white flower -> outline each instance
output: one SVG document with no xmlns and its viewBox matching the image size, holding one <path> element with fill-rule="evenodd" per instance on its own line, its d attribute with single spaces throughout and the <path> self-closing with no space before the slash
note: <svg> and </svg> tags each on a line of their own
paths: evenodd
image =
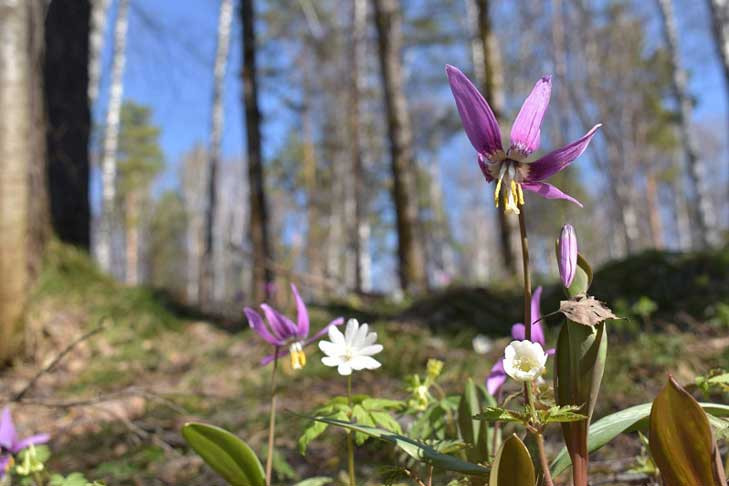
<svg viewBox="0 0 729 486">
<path fill-rule="evenodd" d="M 503 364 L 505 373 L 515 380 L 524 382 L 535 380 L 543 374 L 545 370 L 545 365 L 548 357 L 539 343 L 524 340 L 522 341 L 513 341 L 506 347 L 504 360 Z"/>
<path fill-rule="evenodd" d="M 476 353 L 484 355 L 488 353 L 492 349 L 493 345 L 492 340 L 488 337 L 482 334 L 478 334 L 473 338 L 472 343 L 473 348 Z"/>
<path fill-rule="evenodd" d="M 322 361 L 324 365 L 338 368 L 338 373 L 345 376 L 351 374 L 352 370 L 375 369 L 382 365 L 376 360 L 372 356 L 382 351 L 383 346 L 375 343 L 378 335 L 374 332 L 368 332 L 368 324 L 359 325 L 357 319 L 350 319 L 347 323 L 344 336 L 335 326 L 331 326 L 328 332 L 330 341 L 321 340 L 318 347 L 328 356 L 323 357 Z"/>
</svg>

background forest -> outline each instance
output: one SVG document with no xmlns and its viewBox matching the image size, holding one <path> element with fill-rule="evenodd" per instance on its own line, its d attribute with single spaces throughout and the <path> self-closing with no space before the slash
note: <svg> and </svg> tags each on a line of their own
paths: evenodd
<svg viewBox="0 0 729 486">
<path fill-rule="evenodd" d="M 386 343 L 385 373 L 370 385 L 382 390 L 401 390 L 397 377 L 423 369 L 429 356 L 445 360 L 444 383 L 457 383 L 467 373 L 485 376 L 493 359 L 461 356 L 479 333 L 477 351 L 498 352 L 493 343 L 519 319 L 519 230 L 516 217 L 493 207 L 492 190 L 483 180 L 448 87 L 445 64 L 456 65 L 478 85 L 505 131 L 537 79 L 552 74 L 552 102 L 545 118 L 542 146 L 555 148 L 579 137 L 595 123 L 604 124 L 581 159 L 552 180 L 583 203 L 586 209 L 557 200 L 547 208 L 527 193 L 531 254 L 536 283 L 545 285 L 545 313 L 559 302 L 553 244 L 564 221 L 575 225 L 580 246 L 600 275 L 593 292 L 627 319 L 616 324 L 617 356 L 606 376 L 607 397 L 597 408 L 604 412 L 655 389 L 668 367 L 687 377 L 729 364 L 725 335 L 729 314 L 729 3 L 711 0 L 0 0 L 0 360 L 8 365 L 0 378 L 2 401 L 26 403 L 18 422 L 48 430 L 63 450 L 53 459 L 60 470 L 80 469 L 111 484 L 208 484 L 201 462 L 187 452 L 176 433 L 184 416 L 212 417 L 232 430 L 245 430 L 255 447 L 265 441 L 249 431 L 266 417 L 252 405 L 264 382 L 256 361 L 265 353 L 250 336 L 241 308 L 267 301 L 292 309 L 288 285 L 295 281 L 317 320 L 351 314 L 380 326 Z M 321 467 L 337 470 L 323 445 L 308 457 L 277 455 L 275 468 L 282 483 Z M 284 380 L 310 382 L 325 371 L 318 363 L 299 376 L 289 372 Z M 606 453 L 606 478 L 620 450 Z M 74 348 L 60 364 L 51 361 L 71 344 Z"/>
</svg>

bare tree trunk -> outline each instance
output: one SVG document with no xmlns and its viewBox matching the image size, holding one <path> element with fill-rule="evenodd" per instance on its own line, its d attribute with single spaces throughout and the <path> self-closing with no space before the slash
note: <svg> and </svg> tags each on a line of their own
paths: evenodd
<svg viewBox="0 0 729 486">
<path fill-rule="evenodd" d="M 101 74 L 101 70 L 102 50 L 110 0 L 91 0 L 91 21 L 89 39 L 88 72 L 88 95 L 90 106 L 94 104 L 98 97 Z"/>
<path fill-rule="evenodd" d="M 220 162 L 221 142 L 224 118 L 223 103 L 223 91 L 230 41 L 230 35 L 233 11 L 233 0 L 221 0 L 218 28 L 217 45 L 214 67 L 214 74 L 211 123 L 209 157 L 209 161 L 207 173 L 207 202 L 205 216 L 205 243 L 202 264 L 199 303 L 205 308 L 209 307 L 213 293 L 214 271 L 214 243 L 213 239 L 217 201 L 217 182 Z"/>
<path fill-rule="evenodd" d="M 261 144 L 261 116 L 258 104 L 258 95 L 256 59 L 255 10 L 254 0 L 242 0 L 241 15 L 242 19 L 243 55 L 243 67 L 242 76 L 247 148 L 250 207 L 250 231 L 252 243 L 252 296 L 255 301 L 271 298 L 270 291 L 274 276 L 270 265 L 274 259 L 269 235 L 267 207 Z"/>
<path fill-rule="evenodd" d="M 729 97 L 729 0 L 707 0 L 711 14 L 714 40 L 721 61 L 723 72 L 725 88 Z"/>
<path fill-rule="evenodd" d="M 205 185 L 204 177 L 208 156 L 202 147 L 196 146 L 193 150 L 185 155 L 183 159 L 182 179 L 183 183 L 183 198 L 187 222 L 186 229 L 186 253 L 187 257 L 186 280 L 186 294 L 187 302 L 191 304 L 199 303 L 200 269 L 203 251 L 204 215 L 204 195 Z"/>
<path fill-rule="evenodd" d="M 645 191 L 645 195 L 647 206 L 651 240 L 653 247 L 659 249 L 664 249 L 663 228 L 660 213 L 660 206 L 658 200 L 658 192 L 655 171 L 649 168 L 646 169 Z"/>
<path fill-rule="evenodd" d="M 0 0 L 0 159 L 2 163 L 0 174 L 0 232 L 3 236 L 0 246 L 0 271 L 3 277 L 0 281 L 0 362 L 6 362 L 21 349 L 23 319 L 30 285 L 34 276 L 47 232 L 47 205 L 45 177 L 45 152 L 41 72 L 43 45 L 43 2 L 39 0 Z"/>
<path fill-rule="evenodd" d="M 662 15 L 664 36 L 669 51 L 672 73 L 672 86 L 674 96 L 679 107 L 678 116 L 679 128 L 687 166 L 689 172 L 695 199 L 692 210 L 695 215 L 699 241 L 702 247 L 718 244 L 718 234 L 714 207 L 706 187 L 704 162 L 699 158 L 696 142 L 691 130 L 691 116 L 692 108 L 687 83 L 687 76 L 681 65 L 678 44 L 678 31 L 673 11 L 672 0 L 657 0 Z"/>
<path fill-rule="evenodd" d="M 100 266 L 107 272 L 111 271 L 112 265 L 112 236 L 116 211 L 115 210 L 117 163 L 117 153 L 123 86 L 123 76 L 125 64 L 125 53 L 128 19 L 129 0 L 119 0 L 117 15 L 115 22 L 113 51 L 112 56 L 112 73 L 103 147 L 103 152 L 101 168 L 102 172 L 102 207 L 98 235 L 97 256 Z"/>
<path fill-rule="evenodd" d="M 139 284 L 139 237 L 140 215 L 139 209 L 140 205 L 138 194 L 131 189 L 125 197 L 125 229 L 126 243 L 125 250 L 126 256 L 125 261 L 126 265 L 125 278 L 125 282 L 129 285 L 135 285 Z"/>
<path fill-rule="evenodd" d="M 360 134 L 361 114 L 360 99 L 364 83 L 363 68 L 366 52 L 366 32 L 367 0 L 353 0 L 352 10 L 351 59 L 351 87 L 349 116 L 350 120 L 350 140 L 352 153 L 353 211 L 354 288 L 356 292 L 363 292 L 363 263 L 362 252 L 367 243 L 362 240 L 366 232 L 363 227 L 363 221 L 366 217 L 364 203 L 366 176 L 364 168 Z"/>
<path fill-rule="evenodd" d="M 505 102 L 504 98 L 501 62 L 497 38 L 493 32 L 489 8 L 490 0 L 466 0 L 469 24 L 469 29 L 471 33 L 471 54 L 476 80 L 479 85 L 484 96 L 488 101 L 497 119 L 501 119 Z M 496 208 L 500 248 L 504 268 L 508 274 L 517 272 L 517 256 L 520 252 L 518 227 L 515 218 L 511 218 L 502 209 Z"/>
<path fill-rule="evenodd" d="M 401 288 L 407 292 L 426 290 L 427 285 L 423 250 L 421 243 L 416 237 L 417 216 L 416 191 L 414 176 L 415 164 L 411 129 L 403 83 L 401 60 L 402 48 L 401 14 L 399 0 L 374 0 L 375 20 L 378 33 L 379 56 L 387 117 L 393 185 L 392 191 L 396 215 L 399 273 Z"/>
<path fill-rule="evenodd" d="M 52 224 L 56 235 L 63 241 L 80 247 L 88 251 L 90 246 L 89 161 L 89 145 L 90 117 L 88 92 L 89 34 L 91 6 L 89 0 L 56 0 L 49 5 L 45 23 L 45 60 L 44 65 L 46 110 L 48 115 L 46 136 L 48 161 L 48 179 Z"/>
</svg>

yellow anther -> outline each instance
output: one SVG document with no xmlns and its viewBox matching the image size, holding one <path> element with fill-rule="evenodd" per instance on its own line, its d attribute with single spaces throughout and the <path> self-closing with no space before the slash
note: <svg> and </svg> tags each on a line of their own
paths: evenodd
<svg viewBox="0 0 729 486">
<path fill-rule="evenodd" d="M 290 346 L 290 353 L 291 365 L 294 370 L 298 370 L 303 368 L 306 364 L 306 356 L 303 350 L 301 343 L 296 342 Z"/>
<path fill-rule="evenodd" d="M 496 188 L 494 194 L 494 199 L 496 207 L 499 207 L 499 195 L 502 183 L 503 177 L 503 175 L 500 175 L 497 181 Z"/>
<path fill-rule="evenodd" d="M 523 191 L 521 185 L 522 184 L 517 184 L 518 196 L 519 205 L 523 205 L 522 206 L 525 204 Z"/>
<path fill-rule="evenodd" d="M 505 193 L 504 198 L 505 207 L 504 210 L 506 212 L 512 212 L 517 215 L 521 213 L 517 205 L 513 192 L 509 192 L 507 197 Z"/>
</svg>

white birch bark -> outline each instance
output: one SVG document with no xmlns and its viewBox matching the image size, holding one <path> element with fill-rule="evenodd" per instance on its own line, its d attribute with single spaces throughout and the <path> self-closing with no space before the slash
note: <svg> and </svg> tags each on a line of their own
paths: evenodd
<svg viewBox="0 0 729 486">
<path fill-rule="evenodd" d="M 110 0 L 92 0 L 91 5 L 92 9 L 91 16 L 91 23 L 89 43 L 89 72 L 88 95 L 92 107 L 98 96 L 101 73 L 101 65 L 103 42 Z"/>
<path fill-rule="evenodd" d="M 128 14 L 129 0 L 119 0 L 117 16 L 115 23 L 111 81 L 104 139 L 101 169 L 102 173 L 102 207 L 100 225 L 98 232 L 97 259 L 102 269 L 108 272 L 112 267 L 112 234 L 114 226 L 116 190 L 117 164 L 117 154 L 121 108 L 123 91 L 123 77 L 125 65 L 125 55 L 128 20 Z"/>
</svg>

